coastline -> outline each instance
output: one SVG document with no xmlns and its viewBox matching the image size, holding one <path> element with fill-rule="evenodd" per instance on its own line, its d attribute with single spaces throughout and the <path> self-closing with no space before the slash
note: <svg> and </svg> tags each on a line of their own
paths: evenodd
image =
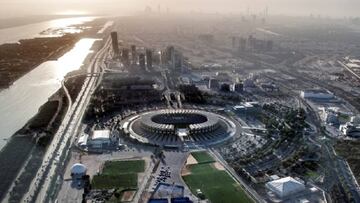
<svg viewBox="0 0 360 203">
<path fill-rule="evenodd" d="M 0 184 L 0 202 L 3 201 L 8 192 L 10 192 L 6 201 L 13 202 L 20 201 L 23 193 L 25 193 L 41 164 L 43 159 L 42 159 L 54 135 L 60 126 L 68 107 L 68 101 L 65 93 L 62 88 L 61 88 L 51 96 L 47 102 L 40 107 L 38 112 L 19 130 L 13 135 L 9 139 L 5 146 L 1 149 L 0 154 L 0 176 L 2 180 Z M 71 95 L 76 97 L 80 91 L 85 78 L 86 77 L 77 77 L 66 80 L 66 85 L 70 94 Z M 80 72 L 84 70 L 81 68 L 75 72 Z M 71 72 L 68 75 L 75 73 Z"/>
<path fill-rule="evenodd" d="M 20 129 L 9 138 L 4 146 L 0 151 L 0 175 L 1 180 L 0 185 L 0 201 L 13 202 L 21 201 L 22 196 L 27 190 L 35 176 L 37 171 L 41 165 L 45 153 L 54 135 L 60 126 L 68 107 L 68 101 L 63 88 L 61 88 L 48 98 L 48 101 L 41 106 L 36 114 Z M 65 84 L 71 96 L 72 97 L 76 97 L 80 91 L 83 83 L 86 77 L 78 76 L 66 80 Z M 77 40 L 70 44 L 64 45 L 56 52 L 48 55 L 47 60 L 51 59 L 59 58 L 73 47 L 80 37 L 79 35 L 73 37 Z M 67 73 L 67 76 L 71 75 L 75 75 L 84 71 L 84 65 L 83 65 L 77 70 Z M 85 59 L 84 64 L 91 58 L 91 53 Z M 94 44 L 91 49 L 97 46 Z"/>
<path fill-rule="evenodd" d="M 9 137 L 0 151 L 0 177 L 2 181 L 0 183 L 0 202 L 20 202 L 23 196 L 27 191 L 30 186 L 32 180 L 36 177 L 36 173 L 40 168 L 45 154 L 55 134 L 59 128 L 66 113 L 68 108 L 68 100 L 62 87 L 48 98 L 46 102 L 40 106 L 36 114 L 29 119 L 23 126 Z M 70 51 L 79 41 L 85 37 L 94 35 L 95 30 L 101 24 L 101 20 L 92 23 L 92 29 L 85 30 L 81 33 L 69 34 L 59 37 L 36 38 L 32 39 L 20 40 L 19 43 L 5 44 L 0 45 L 0 79 L 0 92 L 6 88 L 10 87 L 15 81 L 36 68 L 43 63 L 52 60 L 57 60 Z M 93 56 L 93 53 L 88 53 L 81 66 L 77 70 L 67 73 L 65 77 L 70 76 L 79 75 L 65 80 L 65 84 L 72 98 L 75 99 L 80 92 L 86 76 L 80 76 L 85 70 L 86 65 Z M 98 45 L 95 42 L 90 50 L 96 50 Z M 10 65 L 15 64 L 16 69 Z M 2 77 L 5 73 L 6 78 Z"/>
<path fill-rule="evenodd" d="M 80 34 L 66 34 L 66 35 L 59 37 L 36 38 L 32 39 L 20 40 L 19 43 L 4 44 L 0 45 L 0 78 L 3 78 L 0 82 L 0 92 L 4 89 L 8 88 L 18 79 L 37 67 L 41 64 L 47 61 L 52 60 L 56 60 L 62 56 L 67 52 L 73 48 L 76 43 L 80 38 Z"/>
<path fill-rule="evenodd" d="M 50 128 L 45 124 L 47 119 L 52 115 L 59 118 L 55 119 L 61 121 L 61 118 L 64 114 L 64 110 L 67 105 L 66 103 L 66 99 L 60 102 L 61 97 L 63 90 L 61 89 L 52 96 L 52 98 L 57 96 L 59 100 L 51 99 L 40 107 L 38 113 L 27 122 L 25 126 L 24 126 L 13 135 L 9 139 L 4 147 L 0 150 L 0 169 L 3 173 L 0 173 L 0 177 L 2 181 L 0 185 L 0 200 L 3 199 L 19 172 L 25 165 L 27 161 L 32 155 L 34 151 L 42 152 L 46 152 L 46 142 L 52 140 L 48 133 L 55 131 L 58 126 L 54 125 Z M 58 105 L 63 110 L 56 115 L 55 115 Z M 40 120 L 44 121 L 37 126 L 35 126 L 35 122 Z M 37 162 L 32 162 L 33 164 Z M 43 127 L 46 125 L 46 128 Z"/>
</svg>

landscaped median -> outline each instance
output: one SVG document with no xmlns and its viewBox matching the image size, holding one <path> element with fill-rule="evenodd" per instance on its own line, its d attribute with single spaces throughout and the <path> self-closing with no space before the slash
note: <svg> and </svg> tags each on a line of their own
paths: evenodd
<svg viewBox="0 0 360 203">
<path fill-rule="evenodd" d="M 194 195 L 201 196 L 206 199 L 208 199 L 213 203 L 224 203 L 222 202 L 231 203 L 247 203 L 253 202 L 252 200 L 245 192 L 241 187 L 226 171 L 219 163 L 214 161 L 214 160 L 208 153 L 204 152 L 193 152 L 189 157 L 189 159 L 195 159 L 198 163 L 189 160 L 183 171 L 182 175 L 184 180 Z"/>
</svg>

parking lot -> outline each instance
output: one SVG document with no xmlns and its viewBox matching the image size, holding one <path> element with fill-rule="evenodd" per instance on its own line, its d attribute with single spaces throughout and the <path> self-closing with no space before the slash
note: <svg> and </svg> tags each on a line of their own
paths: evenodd
<svg viewBox="0 0 360 203">
<path fill-rule="evenodd" d="M 184 186 L 185 188 L 184 192 L 184 196 L 192 197 L 194 200 L 194 198 L 190 191 L 183 180 L 181 176 L 181 171 L 188 156 L 188 152 L 182 152 L 177 150 L 173 150 L 171 151 L 164 151 L 164 157 L 162 161 L 160 163 L 156 171 L 153 175 L 153 178 L 150 185 L 147 189 L 148 192 L 153 192 L 159 183 L 165 183 Z"/>
</svg>

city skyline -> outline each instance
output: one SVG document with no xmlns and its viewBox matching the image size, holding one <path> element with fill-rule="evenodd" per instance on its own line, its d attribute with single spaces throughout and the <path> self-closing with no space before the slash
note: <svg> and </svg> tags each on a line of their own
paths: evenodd
<svg viewBox="0 0 360 203">
<path fill-rule="evenodd" d="M 0 18 L 6 18 L 30 15 L 47 15 L 60 14 L 105 15 L 117 16 L 130 15 L 136 12 L 143 11 L 145 7 L 151 7 L 153 11 L 158 12 L 159 6 L 162 13 L 168 10 L 172 12 L 199 12 L 210 13 L 257 14 L 263 13 L 267 10 L 272 15 L 305 16 L 314 15 L 328 17 L 358 17 L 358 8 L 360 8 L 360 2 L 356 0 L 347 0 L 343 1 L 337 0 L 317 0 L 313 1 L 307 0 L 289 2 L 285 0 L 258 0 L 254 1 L 246 0 L 227 0 L 223 1 L 213 0 L 184 0 L 180 1 L 150 0 L 138 0 L 134 1 L 126 0 L 90 0 L 86 1 L 80 0 L 49 1 L 41 0 L 16 0 L 14 1 L 4 0 L 0 2 Z"/>
</svg>

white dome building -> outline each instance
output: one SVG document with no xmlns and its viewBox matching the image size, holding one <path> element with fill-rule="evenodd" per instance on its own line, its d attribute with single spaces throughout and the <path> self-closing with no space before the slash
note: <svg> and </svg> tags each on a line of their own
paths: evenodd
<svg viewBox="0 0 360 203">
<path fill-rule="evenodd" d="M 286 177 L 281 179 L 280 179 L 269 182 L 265 184 L 266 188 L 273 192 L 281 198 L 287 197 L 293 194 L 295 194 L 301 192 L 305 190 L 305 185 L 297 180 L 291 177 Z"/>
<path fill-rule="evenodd" d="M 87 168 L 85 167 L 86 166 L 80 163 L 77 163 L 75 164 L 71 167 L 71 175 L 85 175 L 87 170 Z"/>
</svg>

